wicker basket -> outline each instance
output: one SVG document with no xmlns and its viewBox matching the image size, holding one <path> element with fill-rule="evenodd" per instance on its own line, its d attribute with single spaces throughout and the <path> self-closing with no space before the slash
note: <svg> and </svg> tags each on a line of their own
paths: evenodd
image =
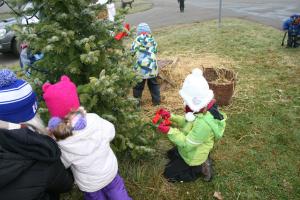
<svg viewBox="0 0 300 200">
<path fill-rule="evenodd" d="M 206 79 L 208 82 L 210 89 L 212 89 L 214 93 L 215 99 L 217 100 L 217 104 L 220 106 L 229 105 L 231 102 L 232 97 L 234 93 L 234 91 L 236 84 L 237 78 L 236 74 L 233 70 L 222 68 L 204 68 L 203 70 L 203 74 Z"/>
</svg>

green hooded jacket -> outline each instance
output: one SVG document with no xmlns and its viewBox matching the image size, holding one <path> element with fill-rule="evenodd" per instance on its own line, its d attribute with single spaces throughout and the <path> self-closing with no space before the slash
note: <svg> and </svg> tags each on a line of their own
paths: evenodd
<svg viewBox="0 0 300 200">
<path fill-rule="evenodd" d="M 176 128 L 171 127 L 168 133 L 168 138 L 177 146 L 179 153 L 186 163 L 190 166 L 196 166 L 200 165 L 205 162 L 211 149 L 213 148 L 214 142 L 216 140 L 222 136 L 225 129 L 226 123 L 226 116 L 223 112 L 224 119 L 222 120 L 214 119 L 210 112 L 196 114 L 196 119 L 190 123 L 186 121 L 185 117 L 177 115 L 172 114 L 171 118 L 172 126 L 176 126 Z"/>
</svg>

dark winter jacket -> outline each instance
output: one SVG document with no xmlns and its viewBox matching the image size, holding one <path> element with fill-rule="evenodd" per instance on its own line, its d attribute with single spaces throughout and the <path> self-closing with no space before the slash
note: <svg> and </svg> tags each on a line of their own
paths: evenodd
<svg viewBox="0 0 300 200">
<path fill-rule="evenodd" d="M 282 28 L 284 30 L 288 31 L 289 33 L 293 31 L 295 35 L 296 35 L 300 36 L 300 15 L 294 14 L 296 15 L 292 15 L 291 17 L 284 21 Z"/>
<path fill-rule="evenodd" d="M 57 145 L 54 140 L 47 136 L 41 135 L 26 128 L 22 129 L 10 130 L 0 129 L 0 200 L 43 200 L 58 199 L 60 193 L 69 191 L 73 184 L 73 179 L 71 174 L 66 170 L 61 162 L 60 157 L 61 153 Z"/>
</svg>

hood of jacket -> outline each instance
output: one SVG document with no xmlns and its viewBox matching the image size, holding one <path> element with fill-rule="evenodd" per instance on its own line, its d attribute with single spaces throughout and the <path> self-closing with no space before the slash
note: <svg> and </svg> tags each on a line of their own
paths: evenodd
<svg viewBox="0 0 300 200">
<path fill-rule="evenodd" d="M 57 145 L 54 140 L 47 136 L 41 135 L 26 128 L 27 129 L 18 129 L 12 130 L 0 129 L 0 188 L 5 185 L 12 181 L 35 163 L 40 162 L 52 163 L 60 159 L 60 151 Z"/>
<path fill-rule="evenodd" d="M 222 137 L 225 130 L 226 125 L 226 121 L 227 117 L 225 113 L 222 113 L 220 112 L 223 117 L 223 119 L 221 120 L 213 118 L 215 117 L 211 114 L 205 116 L 207 117 L 204 117 L 205 122 L 207 123 L 212 130 L 214 134 L 215 140 L 219 140 Z"/>
</svg>

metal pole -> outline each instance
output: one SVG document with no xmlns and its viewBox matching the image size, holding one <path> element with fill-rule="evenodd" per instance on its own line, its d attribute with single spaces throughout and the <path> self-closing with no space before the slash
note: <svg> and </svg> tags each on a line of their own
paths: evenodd
<svg viewBox="0 0 300 200">
<path fill-rule="evenodd" d="M 222 10 L 222 0 L 219 0 L 219 15 L 218 28 L 221 28 L 221 24 Z"/>
</svg>

